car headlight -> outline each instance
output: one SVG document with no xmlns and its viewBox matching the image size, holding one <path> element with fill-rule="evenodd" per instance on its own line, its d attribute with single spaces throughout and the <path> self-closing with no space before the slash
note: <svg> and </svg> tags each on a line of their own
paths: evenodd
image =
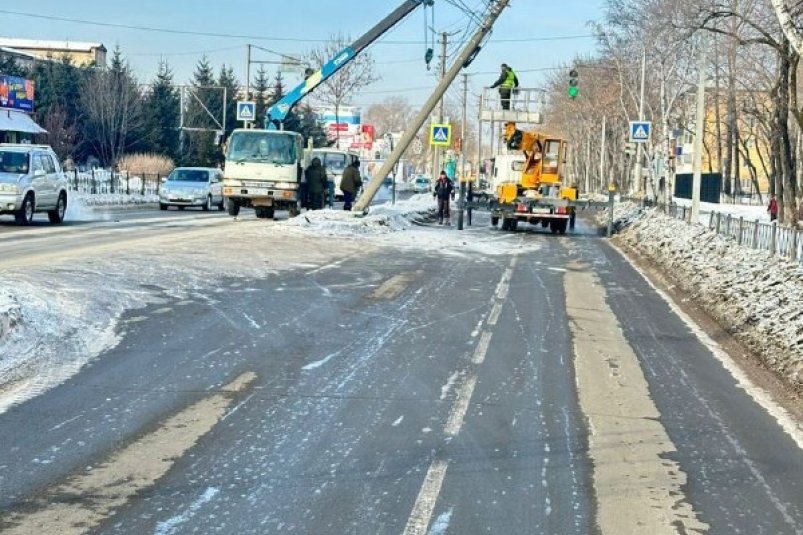
<svg viewBox="0 0 803 535">
<path fill-rule="evenodd" d="M 17 194 L 20 192 L 19 187 L 15 184 L 10 184 L 6 183 L 4 184 L 0 184 L 0 192 L 7 193 L 12 193 Z"/>
</svg>

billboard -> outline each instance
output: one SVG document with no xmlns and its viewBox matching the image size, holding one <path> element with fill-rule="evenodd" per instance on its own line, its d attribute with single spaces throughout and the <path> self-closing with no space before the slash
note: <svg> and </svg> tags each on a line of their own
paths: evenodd
<svg viewBox="0 0 803 535">
<path fill-rule="evenodd" d="M 34 111 L 34 85 L 33 81 L 18 77 L 4 75 L 0 75 L 0 108 L 14 109 L 30 113 Z"/>
</svg>

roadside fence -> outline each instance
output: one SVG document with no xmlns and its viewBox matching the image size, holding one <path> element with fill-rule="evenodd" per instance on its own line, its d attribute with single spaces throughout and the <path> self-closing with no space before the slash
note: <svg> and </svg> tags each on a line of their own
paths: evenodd
<svg viewBox="0 0 803 535">
<path fill-rule="evenodd" d="M 803 261 L 803 252 L 801 248 L 803 241 L 802 231 L 797 228 L 778 225 L 778 221 L 768 222 L 746 219 L 742 216 L 736 217 L 729 213 L 711 212 L 707 215 L 707 223 L 705 214 L 701 214 L 700 223 L 706 224 L 709 229 L 720 235 L 728 237 L 736 241 L 738 245 L 753 249 L 766 251 L 773 255 L 796 262 Z M 691 208 L 687 206 L 682 206 L 672 203 L 669 208 L 669 215 L 674 218 L 688 222 L 690 218 Z"/>
<path fill-rule="evenodd" d="M 158 174 L 132 174 L 126 171 L 117 172 L 100 169 L 94 169 L 89 171 L 64 171 L 70 183 L 70 189 L 77 192 L 88 194 L 112 194 L 137 195 L 158 194 L 161 185 L 161 181 L 164 175 Z"/>
</svg>

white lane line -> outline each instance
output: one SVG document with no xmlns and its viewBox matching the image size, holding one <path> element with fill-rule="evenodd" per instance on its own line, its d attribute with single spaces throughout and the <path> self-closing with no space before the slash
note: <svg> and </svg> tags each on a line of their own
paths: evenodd
<svg viewBox="0 0 803 535">
<path fill-rule="evenodd" d="M 451 410 L 444 429 L 447 436 L 451 438 L 457 436 L 462 426 L 472 396 L 477 382 L 476 374 L 472 374 L 471 376 L 466 378 L 465 382 L 461 386 L 457 392 L 454 404 Z"/>
<path fill-rule="evenodd" d="M 433 514 L 434 509 L 445 475 L 448 464 L 445 460 L 436 459 L 431 464 L 428 470 L 423 484 L 416 499 L 414 507 L 403 532 L 403 535 L 425 535 Z"/>
<path fill-rule="evenodd" d="M 487 354 L 487 353 L 492 336 L 492 332 L 488 331 L 484 331 L 482 334 L 474 352 L 472 359 L 472 363 L 478 365 L 483 363 Z"/>
<path fill-rule="evenodd" d="M 488 317 L 488 326 L 495 326 L 497 323 L 502 311 L 503 305 L 501 302 L 495 302 Z"/>
</svg>

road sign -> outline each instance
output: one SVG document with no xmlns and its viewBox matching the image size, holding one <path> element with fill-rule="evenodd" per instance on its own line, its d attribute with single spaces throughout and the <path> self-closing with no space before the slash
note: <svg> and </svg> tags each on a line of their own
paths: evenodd
<svg viewBox="0 0 803 535">
<path fill-rule="evenodd" d="M 256 120 L 256 106 L 255 102 L 251 101 L 237 101 L 237 120 L 239 121 L 250 122 Z"/>
<path fill-rule="evenodd" d="M 631 121 L 629 129 L 629 141 L 635 143 L 645 143 L 649 141 L 651 130 L 651 122 L 647 121 Z"/>
<path fill-rule="evenodd" d="M 452 130 L 450 124 L 446 123 L 447 124 L 432 124 L 430 128 L 430 146 L 443 146 L 447 147 L 451 145 L 452 137 Z"/>
</svg>

